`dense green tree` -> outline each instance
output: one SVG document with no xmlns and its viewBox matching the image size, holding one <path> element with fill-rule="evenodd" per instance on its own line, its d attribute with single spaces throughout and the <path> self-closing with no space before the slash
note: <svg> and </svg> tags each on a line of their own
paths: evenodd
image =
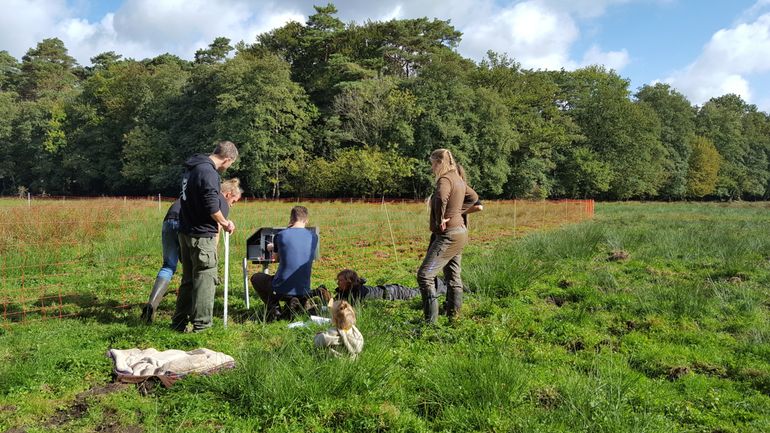
<svg viewBox="0 0 770 433">
<path fill-rule="evenodd" d="M 316 114 L 301 87 L 291 81 L 289 65 L 274 55 L 267 53 L 247 50 L 238 52 L 235 57 L 215 73 L 214 80 L 217 84 L 215 98 L 211 103 L 214 107 L 213 129 L 217 137 L 229 139 L 238 144 L 241 157 L 235 172 L 254 193 L 275 197 L 281 196 L 281 186 L 285 181 L 290 159 L 304 150 L 309 143 L 308 126 Z"/>
<path fill-rule="evenodd" d="M 178 194 L 182 162 L 193 153 L 209 153 L 217 140 L 230 139 L 241 149 L 241 158 L 227 175 L 241 177 L 248 194 L 263 196 L 373 196 L 392 195 L 426 197 L 435 185 L 426 158 L 435 148 L 450 148 L 465 168 L 469 183 L 484 197 L 595 197 L 607 199 L 711 197 L 725 199 L 770 197 L 770 117 L 736 95 L 723 95 L 695 109 L 679 92 L 665 84 L 642 86 L 632 98 L 627 80 L 599 66 L 569 71 L 535 71 L 523 69 L 514 60 L 491 52 L 480 64 L 464 58 L 455 51 L 461 35 L 448 21 L 424 18 L 342 23 L 333 4 L 321 6 L 303 23 L 292 22 L 259 36 L 253 45 L 218 37 L 188 61 L 169 53 L 137 61 L 111 51 L 94 55 L 88 68 L 78 66 L 60 39 L 44 39 L 19 60 L 0 50 L 0 194 L 12 194 L 21 189 L 37 194 Z"/>
<path fill-rule="evenodd" d="M 562 112 L 556 102 L 560 90 L 550 75 L 546 73 L 521 70 L 519 65 L 513 60 L 489 51 L 488 58 L 481 62 L 473 79 L 473 87 L 483 86 L 499 93 L 510 114 L 510 121 L 517 135 L 518 147 L 511 152 L 509 158 L 510 174 L 504 187 L 504 194 L 509 197 L 543 198 L 554 193 L 564 195 L 564 191 L 554 191 L 555 181 L 553 174 L 558 157 L 571 142 L 580 138 L 579 130 L 570 117 Z"/>
<path fill-rule="evenodd" d="M 687 193 L 688 197 L 699 198 L 711 194 L 715 191 L 718 179 L 718 175 L 722 159 L 716 148 L 712 142 L 706 138 L 701 136 L 695 136 L 689 144 L 690 153 L 688 173 L 686 181 Z"/>
<path fill-rule="evenodd" d="M 660 122 L 656 114 L 649 106 L 633 103 L 629 98 L 628 81 L 601 67 L 589 67 L 570 72 L 561 72 L 556 74 L 562 93 L 560 104 L 580 127 L 585 140 L 573 142 L 573 146 L 585 147 L 589 152 L 582 152 L 583 156 L 591 156 L 584 160 L 593 165 L 598 161 L 612 173 L 605 196 L 615 199 L 626 199 L 638 197 L 654 197 L 667 178 L 665 169 L 666 152 L 660 141 Z M 573 191 L 579 195 L 591 194 L 591 191 Z M 563 160 L 571 165 L 576 162 Z M 598 187 L 604 183 L 594 183 Z M 578 170 L 585 173 L 590 171 Z"/>
<path fill-rule="evenodd" d="M 0 91 L 15 91 L 18 83 L 21 72 L 21 66 L 17 60 L 6 51 L 4 50 L 0 52 Z"/>
<path fill-rule="evenodd" d="M 218 37 L 205 49 L 199 49 L 195 54 L 195 63 L 209 64 L 220 63 L 224 62 L 230 52 L 234 49 L 230 44 L 230 39 L 223 37 Z"/>
<path fill-rule="evenodd" d="M 761 138 L 762 122 L 755 122 L 762 119 L 757 112 L 756 106 L 748 104 L 737 95 L 731 94 L 716 98 L 712 98 L 701 107 L 696 118 L 698 133 L 711 140 L 723 158 L 715 193 L 719 197 L 734 199 L 745 197 L 763 197 L 770 175 L 768 170 L 767 139 Z"/>
<path fill-rule="evenodd" d="M 430 61 L 435 52 L 455 48 L 462 35 L 446 21 L 425 18 L 382 22 L 368 22 L 363 25 L 352 23 L 347 26 L 336 17 L 337 9 L 331 3 L 323 7 L 315 6 L 316 13 L 310 16 L 304 25 L 293 22 L 258 37 L 258 44 L 282 57 L 291 65 L 293 80 L 301 84 L 322 111 L 329 109 L 339 89 L 337 84 L 382 75 L 406 78 L 415 76 L 422 66 Z"/>
<path fill-rule="evenodd" d="M 681 199 L 687 194 L 688 170 L 691 150 L 689 144 L 695 132 L 695 111 L 685 96 L 673 89 L 668 84 L 658 83 L 654 85 L 645 85 L 634 95 L 639 102 L 649 105 L 656 113 L 661 123 L 660 141 L 667 151 L 666 165 L 665 169 L 668 173 L 668 178 L 659 191 L 660 196 L 668 198 Z"/>
<path fill-rule="evenodd" d="M 11 92 L 0 91 L 0 195 L 14 193 L 13 188 L 18 186 L 17 181 L 18 172 L 16 162 L 14 137 L 16 133 L 15 123 L 18 112 L 18 105 L 16 99 L 17 95 Z"/>
<path fill-rule="evenodd" d="M 122 55 L 118 54 L 113 51 L 107 51 L 90 58 L 90 60 L 93 66 L 89 69 L 94 70 L 105 69 L 113 64 L 118 62 L 122 59 Z"/>
<path fill-rule="evenodd" d="M 77 78 L 73 70 L 77 63 L 74 58 L 70 56 L 63 42 L 57 38 L 45 39 L 29 50 L 22 59 L 19 92 L 23 99 L 32 100 L 44 97 L 53 98 L 60 98 L 62 93 L 69 91 L 76 85 Z"/>
<path fill-rule="evenodd" d="M 346 149 L 338 152 L 335 159 L 314 158 L 311 162 L 303 158 L 293 160 L 289 170 L 291 182 L 290 190 L 297 193 L 325 197 L 364 197 L 397 196 L 409 192 L 404 189 L 408 186 L 407 179 L 412 176 L 416 160 L 403 157 L 393 150 L 383 151 L 368 147 Z"/>
<path fill-rule="evenodd" d="M 424 66 L 421 73 L 409 86 L 410 91 L 415 94 L 422 109 L 415 126 L 415 146 L 406 155 L 424 162 L 434 148 L 447 148 L 452 150 L 459 162 L 463 164 L 472 185 L 479 192 L 490 196 L 501 194 L 510 170 L 508 160 L 511 152 L 517 148 L 517 135 L 513 128 L 509 111 L 500 95 L 491 89 L 471 86 L 471 75 L 477 66 L 453 52 L 446 51 L 435 55 L 431 63 Z M 418 165 L 419 171 L 415 172 L 413 189 L 416 195 L 423 195 L 432 188 L 433 180 L 426 165 Z"/>
<path fill-rule="evenodd" d="M 380 149 L 404 151 L 414 146 L 414 138 L 413 123 L 421 113 L 421 108 L 417 103 L 417 98 L 408 90 L 400 89 L 396 80 L 389 78 L 356 81 L 345 87 L 335 99 L 333 105 L 333 113 L 340 118 L 341 140 L 356 145 L 373 146 Z"/>
</svg>

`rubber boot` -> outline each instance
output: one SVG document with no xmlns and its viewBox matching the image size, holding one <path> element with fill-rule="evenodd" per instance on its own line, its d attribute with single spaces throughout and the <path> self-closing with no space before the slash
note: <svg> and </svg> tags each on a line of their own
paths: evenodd
<svg viewBox="0 0 770 433">
<path fill-rule="evenodd" d="M 167 291 L 170 281 L 170 280 L 157 277 L 151 292 L 148 303 L 143 307 L 141 317 L 147 324 L 151 324 L 154 318 L 155 313 L 160 302 Z"/>
<path fill-rule="evenodd" d="M 423 295 L 423 311 L 425 322 L 429 324 L 433 324 L 437 322 L 439 310 L 438 301 L 435 295 L 431 296 L 427 296 Z"/>
</svg>

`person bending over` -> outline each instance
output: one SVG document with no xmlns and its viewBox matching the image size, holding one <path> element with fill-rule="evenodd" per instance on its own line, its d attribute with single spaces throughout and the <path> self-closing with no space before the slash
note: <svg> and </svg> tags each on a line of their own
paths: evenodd
<svg viewBox="0 0 770 433">
<path fill-rule="evenodd" d="M 318 243 L 318 236 L 313 232 L 305 228 L 308 221 L 308 210 L 303 206 L 296 206 L 291 210 L 289 226 L 275 235 L 273 243 L 267 245 L 268 249 L 273 251 L 278 257 L 279 266 L 274 276 L 259 272 L 252 275 L 251 282 L 256 292 L 266 306 L 266 320 L 271 321 L 279 319 L 301 309 L 308 309 L 311 296 L 310 283 L 313 260 Z M 280 301 L 287 303 L 289 308 L 288 312 L 282 313 Z"/>
<path fill-rule="evenodd" d="M 185 169 L 182 179 L 179 237 L 180 255 L 183 271 L 176 307 L 171 323 L 171 328 L 183 333 L 188 323 L 192 322 L 194 332 L 199 332 L 211 327 L 216 283 L 218 279 L 216 241 L 216 237 L 220 226 L 230 233 L 234 232 L 235 224 L 223 216 L 220 203 L 220 175 L 237 160 L 238 150 L 232 142 L 222 141 L 216 144 L 213 154 L 208 155 L 198 154 L 185 161 Z"/>
<path fill-rule="evenodd" d="M 163 220 L 161 235 L 162 253 L 162 266 L 157 275 L 147 303 L 142 307 L 141 320 L 149 324 L 153 321 L 156 310 L 167 290 L 171 279 L 176 271 L 179 259 L 179 250 L 180 250 L 178 237 L 179 221 L 179 215 L 181 204 L 178 198 L 169 208 Z"/>
<path fill-rule="evenodd" d="M 181 204 L 180 200 L 175 200 L 167 212 L 163 222 L 161 236 L 163 265 L 158 273 L 147 303 L 142 307 L 141 319 L 148 324 L 152 323 L 157 309 L 168 288 L 170 281 L 176 270 L 179 260 L 180 250 L 178 237 L 179 219 Z M 228 218 L 229 208 L 240 199 L 243 191 L 240 187 L 240 182 L 237 177 L 221 182 L 221 191 L 219 198 L 220 210 L 225 218 Z"/>
</svg>

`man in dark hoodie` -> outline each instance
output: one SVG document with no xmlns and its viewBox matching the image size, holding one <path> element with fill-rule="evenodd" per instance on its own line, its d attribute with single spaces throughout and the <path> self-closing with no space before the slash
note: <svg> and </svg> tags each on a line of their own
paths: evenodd
<svg viewBox="0 0 770 433">
<path fill-rule="evenodd" d="M 239 152 L 232 142 L 220 141 L 216 146 L 213 153 L 209 155 L 199 154 L 191 157 L 184 163 L 185 169 L 182 180 L 179 235 L 180 255 L 183 271 L 177 299 L 176 310 L 172 319 L 171 327 L 182 333 L 190 321 L 193 326 L 193 331 L 197 332 L 209 328 L 212 324 L 213 307 L 217 274 L 217 259 L 216 236 L 220 226 L 229 233 L 233 233 L 235 227 L 234 223 L 226 218 L 220 208 L 220 175 L 236 161 Z"/>
</svg>

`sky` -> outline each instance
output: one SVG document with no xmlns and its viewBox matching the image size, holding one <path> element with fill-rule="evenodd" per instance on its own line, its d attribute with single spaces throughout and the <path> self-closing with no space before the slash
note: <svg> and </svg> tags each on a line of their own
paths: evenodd
<svg viewBox="0 0 770 433">
<path fill-rule="evenodd" d="M 712 97 L 734 92 L 766 113 L 770 111 L 770 0 L 380 0 L 376 1 L 336 0 L 339 16 L 344 22 L 425 17 L 447 19 L 464 35 L 457 51 L 465 57 L 480 61 L 489 50 L 505 53 L 528 69 L 574 69 L 593 64 L 601 64 L 630 80 L 632 92 L 646 84 L 665 82 L 684 94 L 693 104 L 701 105 Z M 304 22 L 313 11 L 313 4 L 325 4 L 325 0 L 118 0 L 0 0 L 0 47 L 19 59 L 38 42 L 49 37 L 59 37 L 81 65 L 89 65 L 91 56 L 107 51 L 114 51 L 128 58 L 142 59 L 168 52 L 190 60 L 197 49 L 205 47 L 217 36 L 225 36 L 234 41 L 254 42 L 258 34 L 292 21 Z"/>
</svg>

